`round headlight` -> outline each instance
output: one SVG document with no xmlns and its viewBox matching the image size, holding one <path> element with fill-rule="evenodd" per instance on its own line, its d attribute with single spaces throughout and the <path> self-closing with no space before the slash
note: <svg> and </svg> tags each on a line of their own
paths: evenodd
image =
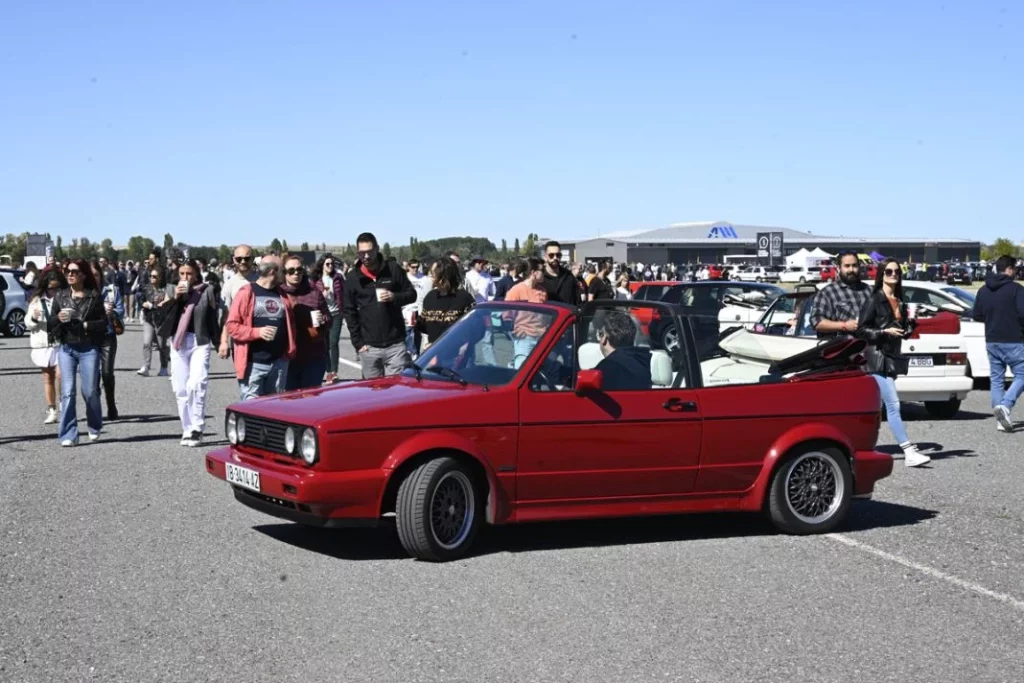
<svg viewBox="0 0 1024 683">
<path fill-rule="evenodd" d="M 285 431 L 284 438 L 285 448 L 288 454 L 292 454 L 295 452 L 296 440 L 295 433 L 295 429 L 289 426 Z"/>
<path fill-rule="evenodd" d="M 317 445 L 315 432 L 312 428 L 308 428 L 303 431 L 301 442 L 301 454 L 304 461 L 308 464 L 313 464 L 317 458 Z"/>
<path fill-rule="evenodd" d="M 237 419 L 237 414 L 229 412 L 226 423 L 226 435 L 230 443 L 234 445 L 238 442 Z"/>
<path fill-rule="evenodd" d="M 244 417 L 238 417 L 236 429 L 237 429 L 237 438 L 239 443 L 244 442 L 246 437 L 246 426 L 245 422 Z"/>
</svg>

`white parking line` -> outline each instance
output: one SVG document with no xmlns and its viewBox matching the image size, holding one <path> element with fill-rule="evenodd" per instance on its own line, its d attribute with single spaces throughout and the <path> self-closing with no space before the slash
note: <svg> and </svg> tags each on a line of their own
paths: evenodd
<svg viewBox="0 0 1024 683">
<path fill-rule="evenodd" d="M 839 533 L 826 534 L 826 537 L 860 551 L 903 566 L 914 570 L 976 594 L 993 599 L 1018 610 L 1024 612 L 1024 601 L 1020 600 L 1009 595 L 991 590 L 980 585 L 930 567 L 882 550 Z"/>
<path fill-rule="evenodd" d="M 362 368 L 361 364 L 356 362 L 351 361 L 343 358 L 338 358 L 339 362 L 354 369 L 361 370 Z"/>
</svg>

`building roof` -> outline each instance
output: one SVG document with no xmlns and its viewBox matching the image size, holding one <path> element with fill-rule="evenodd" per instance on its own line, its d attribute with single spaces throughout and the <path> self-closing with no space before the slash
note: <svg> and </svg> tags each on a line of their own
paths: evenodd
<svg viewBox="0 0 1024 683">
<path fill-rule="evenodd" d="M 822 235 L 780 227 L 735 224 L 722 221 L 706 222 L 676 223 L 660 229 L 621 231 L 574 240 L 563 240 L 574 244 L 594 240 L 622 241 L 632 245 L 653 244 L 754 244 L 758 232 L 782 232 L 785 242 L 810 243 L 826 245 L 929 243 L 938 244 L 973 244 L 979 241 L 959 238 L 877 237 Z"/>
</svg>

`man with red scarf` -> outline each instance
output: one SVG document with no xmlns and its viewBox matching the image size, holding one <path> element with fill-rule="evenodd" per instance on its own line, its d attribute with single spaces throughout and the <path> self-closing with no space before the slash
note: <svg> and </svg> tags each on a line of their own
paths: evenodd
<svg viewBox="0 0 1024 683">
<path fill-rule="evenodd" d="M 411 362 L 405 342 L 406 333 L 402 307 L 414 303 L 417 297 L 416 292 L 406 274 L 395 261 L 387 261 L 382 258 L 376 237 L 371 233 L 362 233 L 357 238 L 358 265 L 351 270 L 345 283 L 343 308 L 352 343 L 360 357 L 363 379 L 382 377 L 397 374 Z"/>
</svg>

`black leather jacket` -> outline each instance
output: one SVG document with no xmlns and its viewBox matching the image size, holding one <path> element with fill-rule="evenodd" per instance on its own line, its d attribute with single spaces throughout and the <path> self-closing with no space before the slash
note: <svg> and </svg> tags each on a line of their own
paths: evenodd
<svg viewBox="0 0 1024 683">
<path fill-rule="evenodd" d="M 856 336 L 866 340 L 872 348 L 868 354 L 867 370 L 871 372 L 893 376 L 892 363 L 886 365 L 884 357 L 901 358 L 902 339 L 885 333 L 884 330 L 894 327 L 900 328 L 908 332 L 913 330 L 916 322 L 907 320 L 907 305 L 901 300 L 899 304 L 900 320 L 897 319 L 883 290 L 879 290 L 872 293 L 863 306 L 860 312 Z"/>
<path fill-rule="evenodd" d="M 48 317 L 48 330 L 52 339 L 63 344 L 91 343 L 98 346 L 103 342 L 107 332 L 108 321 L 100 293 L 94 290 L 86 290 L 84 297 L 77 299 L 73 297 L 70 287 L 59 290 L 52 303 L 52 307 Z M 58 315 L 61 310 L 68 308 L 75 309 L 78 315 L 67 323 L 60 322 Z"/>
</svg>

